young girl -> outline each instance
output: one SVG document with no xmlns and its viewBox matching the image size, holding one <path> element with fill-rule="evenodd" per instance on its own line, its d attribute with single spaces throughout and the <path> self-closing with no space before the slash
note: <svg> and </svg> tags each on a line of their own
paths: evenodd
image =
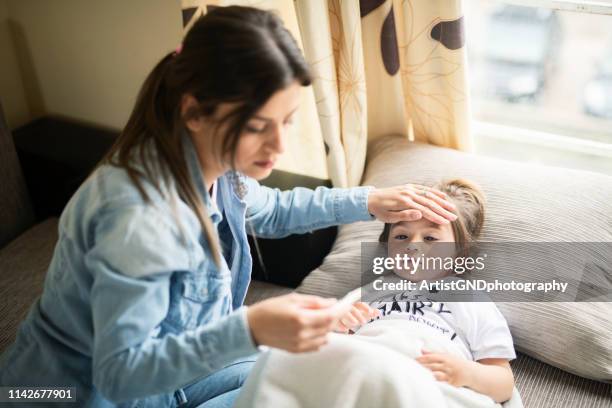
<svg viewBox="0 0 612 408">
<path fill-rule="evenodd" d="M 399 319 L 427 327 L 450 340 L 464 357 L 445 353 L 435 353 L 424 349 L 417 361 L 432 371 L 436 379 L 458 387 L 466 387 L 489 396 L 498 402 L 509 400 L 515 381 L 508 361 L 516 358 L 511 335 L 504 317 L 492 302 L 442 302 L 429 299 L 417 290 L 393 294 L 392 299 L 372 302 L 368 306 L 362 303 L 354 305 L 350 314 L 341 319 L 341 330 L 366 323 L 373 314 L 380 315 L 369 325 L 381 320 Z M 456 206 L 458 219 L 448 225 L 440 225 L 424 220 L 386 224 L 378 241 L 388 244 L 388 257 L 406 254 L 414 259 L 422 255 L 426 257 L 467 256 L 470 252 L 470 244 L 477 239 L 483 226 L 485 211 L 483 193 L 473 184 L 464 180 L 453 180 L 439 183 L 436 188 L 445 193 Z M 415 282 L 453 278 L 454 272 L 449 270 L 427 270 L 414 268 L 410 270 L 396 268 L 395 273 L 403 278 Z M 356 330 L 356 335 L 363 333 L 365 325 Z"/>
<path fill-rule="evenodd" d="M 299 105 L 301 88 L 311 83 L 309 68 L 294 39 L 276 15 L 252 7 L 216 7 L 193 25 L 180 48 L 164 56 L 147 77 L 123 132 L 100 167 L 83 184 L 66 207 L 59 222 L 59 239 L 47 274 L 43 292 L 20 327 L 16 341 L 0 358 L 0 386 L 13 387 L 71 388 L 78 407 L 230 407 L 250 369 L 259 344 L 300 353 L 320 349 L 337 318 L 329 307 L 334 300 L 295 294 L 265 300 L 247 308 L 242 305 L 250 281 L 251 257 L 247 240 L 247 221 L 257 235 L 273 238 L 344 223 L 377 218 L 387 222 L 424 217 L 444 224 L 456 218 L 451 212 L 454 206 L 435 190 L 426 197 L 418 194 L 420 186 L 403 186 L 379 190 L 368 187 L 281 191 L 260 186 L 256 180 L 267 178 L 284 147 L 286 132 Z"/>
</svg>

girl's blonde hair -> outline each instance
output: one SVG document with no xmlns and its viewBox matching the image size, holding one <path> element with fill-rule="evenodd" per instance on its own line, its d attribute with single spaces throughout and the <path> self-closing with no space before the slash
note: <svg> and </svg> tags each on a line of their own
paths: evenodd
<svg viewBox="0 0 612 408">
<path fill-rule="evenodd" d="M 432 186 L 447 195 L 447 200 L 451 201 L 456 207 L 457 220 L 451 222 L 457 250 L 457 256 L 468 256 L 473 244 L 479 237 L 483 227 L 485 218 L 485 206 L 486 200 L 483 192 L 476 184 L 468 180 L 462 179 L 454 179 L 450 180 L 444 180 Z M 379 238 L 379 242 L 388 242 L 390 230 L 393 224 L 387 223 L 384 228 Z"/>
</svg>

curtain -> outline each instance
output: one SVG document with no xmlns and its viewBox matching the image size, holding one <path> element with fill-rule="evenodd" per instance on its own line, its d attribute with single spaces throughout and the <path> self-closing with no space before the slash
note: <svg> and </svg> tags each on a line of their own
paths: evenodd
<svg viewBox="0 0 612 408">
<path fill-rule="evenodd" d="M 240 4 L 276 10 L 297 39 L 313 72 L 312 98 L 306 97 L 301 126 L 310 125 L 309 129 L 299 128 L 299 143 L 289 147 L 300 153 L 293 156 L 302 160 L 307 149 L 313 149 L 311 156 L 317 156 L 317 139 L 323 142 L 327 173 L 335 186 L 352 186 L 360 183 L 365 165 L 368 141 L 390 134 L 402 134 L 409 139 L 462 150 L 471 150 L 472 143 L 469 127 L 469 106 L 463 10 L 461 0 L 281 0 L 237 1 L 182 0 L 184 21 L 188 30 L 190 23 L 210 5 Z"/>
</svg>

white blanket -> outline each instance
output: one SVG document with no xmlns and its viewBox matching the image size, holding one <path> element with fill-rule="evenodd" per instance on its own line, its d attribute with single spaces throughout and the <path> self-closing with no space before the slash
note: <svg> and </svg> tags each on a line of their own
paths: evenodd
<svg viewBox="0 0 612 408">
<path fill-rule="evenodd" d="M 489 397 L 464 387 L 460 388 L 436 380 L 432 373 L 414 360 L 424 348 L 433 351 L 453 353 L 462 356 L 453 343 L 432 329 L 417 323 L 397 320 L 379 320 L 364 327 L 355 335 L 330 334 L 329 343 L 317 352 L 294 354 L 272 348 L 262 354 L 246 382 L 236 403 L 237 408 L 253 407 L 258 408 L 280 407 L 287 408 L 356 408 L 389 407 L 481 408 L 502 407 Z M 516 388 L 512 398 L 504 407 L 521 408 L 522 404 Z"/>
</svg>

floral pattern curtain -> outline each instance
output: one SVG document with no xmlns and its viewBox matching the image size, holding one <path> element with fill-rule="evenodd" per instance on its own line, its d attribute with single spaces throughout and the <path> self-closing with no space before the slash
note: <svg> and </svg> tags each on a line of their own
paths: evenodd
<svg viewBox="0 0 612 408">
<path fill-rule="evenodd" d="M 187 30 L 194 19 L 205 13 L 208 6 L 238 4 L 276 10 L 301 46 L 314 74 L 313 94 L 305 97 L 305 106 L 300 114 L 299 142 L 288 148 L 300 153 L 293 156 L 303 160 L 309 149 L 311 158 L 319 157 L 322 142 L 325 150 L 326 170 L 335 187 L 359 185 L 365 164 L 368 141 L 389 134 L 402 134 L 413 140 L 470 151 L 472 144 L 469 128 L 469 103 L 467 81 L 464 23 L 461 0 L 235 0 L 182 0 L 184 23 Z"/>
</svg>

